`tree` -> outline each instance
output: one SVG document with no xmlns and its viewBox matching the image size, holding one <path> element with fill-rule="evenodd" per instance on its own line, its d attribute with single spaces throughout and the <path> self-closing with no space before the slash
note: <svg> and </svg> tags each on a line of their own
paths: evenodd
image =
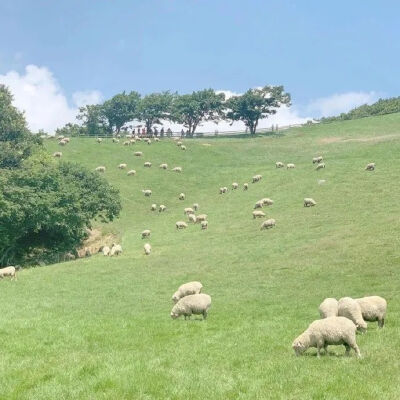
<svg viewBox="0 0 400 400">
<path fill-rule="evenodd" d="M 87 127 L 76 124 L 71 123 L 67 123 L 64 127 L 56 129 L 55 134 L 59 136 L 71 137 L 75 137 L 87 134 Z"/>
<path fill-rule="evenodd" d="M 136 119 L 137 115 L 137 109 L 140 102 L 141 97 L 139 93 L 133 91 L 128 94 L 124 92 L 116 95 L 109 100 L 103 103 L 102 107 L 103 115 L 107 121 L 110 129 L 118 134 L 125 123 Z"/>
<path fill-rule="evenodd" d="M 241 96 L 234 96 L 227 100 L 226 105 L 226 118 L 232 121 L 243 121 L 245 125 L 250 131 L 251 134 L 255 134 L 259 120 L 268 116 L 276 113 L 278 108 L 284 105 L 290 106 L 290 94 L 284 92 L 283 86 L 266 86 L 262 88 L 250 89 Z"/>
<path fill-rule="evenodd" d="M 111 127 L 108 125 L 107 120 L 104 114 L 104 110 L 102 105 L 87 105 L 80 108 L 78 113 L 77 119 L 82 121 L 83 125 L 86 129 L 88 135 L 95 136 L 111 133 Z"/>
<path fill-rule="evenodd" d="M 161 124 L 161 119 L 170 119 L 171 109 L 172 104 L 174 99 L 176 95 L 166 91 L 167 92 L 154 93 L 144 96 L 141 100 L 138 106 L 137 113 L 137 120 L 145 122 L 147 133 L 151 130 L 154 124 Z"/>
<path fill-rule="evenodd" d="M 189 134 L 193 135 L 197 127 L 204 121 L 213 121 L 215 122 L 219 120 L 223 114 L 225 95 L 222 93 L 217 94 L 213 89 L 205 89 L 205 90 L 194 92 L 193 93 L 179 96 L 175 99 L 173 106 L 173 119 L 177 122 L 182 124 L 189 130 Z"/>
</svg>

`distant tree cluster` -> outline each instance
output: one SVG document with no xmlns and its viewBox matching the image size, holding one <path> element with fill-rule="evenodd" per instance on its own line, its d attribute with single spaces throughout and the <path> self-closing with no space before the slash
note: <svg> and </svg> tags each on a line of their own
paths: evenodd
<svg viewBox="0 0 400 400">
<path fill-rule="evenodd" d="M 347 113 L 342 113 L 338 116 L 329 117 L 321 118 L 320 122 L 327 123 L 335 121 L 348 120 L 357 119 L 372 116 L 381 115 L 400 112 L 400 97 L 393 97 L 395 98 L 380 99 L 375 103 L 371 105 L 365 104 L 361 106 L 355 108 L 351 110 Z"/>
<path fill-rule="evenodd" d="M 12 95 L 5 86 L 0 85 L 0 266 L 21 263 L 32 263 L 49 260 L 56 255 L 74 251 L 86 237 L 94 219 L 98 219 L 104 222 L 111 221 L 119 214 L 121 207 L 118 191 L 109 185 L 104 178 L 76 164 L 56 161 L 44 150 L 40 136 L 31 134 L 26 125 L 25 116 L 12 106 Z"/>
<path fill-rule="evenodd" d="M 224 93 L 218 93 L 212 89 L 207 89 L 181 95 L 167 91 L 158 93 L 153 93 L 143 96 L 134 91 L 128 93 L 124 92 L 116 95 L 102 104 L 85 106 L 80 108 L 77 118 L 82 122 L 82 126 L 75 124 L 68 124 L 55 133 L 69 136 L 88 135 L 94 136 L 119 134 L 121 130 L 128 130 L 134 121 L 145 127 L 147 132 L 151 132 L 156 125 L 161 125 L 165 121 L 182 124 L 187 131 L 187 136 L 192 136 L 203 122 L 208 121 L 218 122 L 222 120 L 226 120 L 232 123 L 236 121 L 242 121 L 251 133 L 255 134 L 259 120 L 275 113 L 283 105 L 290 106 L 290 95 L 284 91 L 283 86 L 266 86 L 262 88 L 249 89 L 246 93 L 226 99 Z"/>
</svg>

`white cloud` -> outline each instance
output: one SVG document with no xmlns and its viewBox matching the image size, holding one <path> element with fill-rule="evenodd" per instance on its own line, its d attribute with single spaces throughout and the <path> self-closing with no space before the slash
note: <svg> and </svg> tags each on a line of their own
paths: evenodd
<svg viewBox="0 0 400 400">
<path fill-rule="evenodd" d="M 24 112 L 30 129 L 35 132 L 41 129 L 52 133 L 56 128 L 60 127 L 69 122 L 74 122 L 78 111 L 78 107 L 91 102 L 98 102 L 101 98 L 101 94 L 97 91 L 91 91 L 77 92 L 73 94 L 73 106 L 69 105 L 67 98 L 51 72 L 45 67 L 39 67 L 35 65 L 27 65 L 23 74 L 13 71 L 9 71 L 4 75 L 0 75 L 0 83 L 8 86 L 14 97 L 14 105 Z"/>
<path fill-rule="evenodd" d="M 350 92 L 339 94 L 335 94 L 327 97 L 319 98 L 313 101 L 306 107 L 306 111 L 316 117 L 321 117 L 334 116 L 344 112 L 347 112 L 354 108 L 364 104 L 370 104 L 376 102 L 378 99 L 378 93 L 372 91 L 368 92 Z"/>
</svg>

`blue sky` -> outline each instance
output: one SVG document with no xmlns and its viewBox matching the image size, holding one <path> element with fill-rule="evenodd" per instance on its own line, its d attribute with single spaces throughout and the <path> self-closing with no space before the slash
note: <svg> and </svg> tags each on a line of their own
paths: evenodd
<svg viewBox="0 0 400 400">
<path fill-rule="evenodd" d="M 64 96 L 65 106 L 75 111 L 76 106 L 86 101 L 107 98 L 120 91 L 136 90 L 142 93 L 171 89 L 182 93 L 210 87 L 240 93 L 249 88 L 269 84 L 283 84 L 292 95 L 294 109 L 299 117 L 316 116 L 374 100 L 380 96 L 398 96 L 400 92 L 400 81 L 398 74 L 400 63 L 400 3 L 393 1 L 358 0 L 326 2 L 310 0 L 303 1 L 235 0 L 94 0 L 1 0 L 0 8 L 0 81 L 15 89 L 18 105 L 29 108 L 27 100 L 22 102 L 23 84 L 27 79 L 39 92 L 44 80 L 51 80 L 55 88 L 44 87 L 57 97 Z M 320 104 L 329 104 L 324 110 Z M 31 73 L 25 68 L 32 65 Z M 329 109 L 331 101 L 337 102 Z"/>
</svg>

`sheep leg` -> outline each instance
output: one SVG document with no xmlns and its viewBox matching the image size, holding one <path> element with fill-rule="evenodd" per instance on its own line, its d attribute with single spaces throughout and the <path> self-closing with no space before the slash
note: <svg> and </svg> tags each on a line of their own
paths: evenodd
<svg viewBox="0 0 400 400">
<path fill-rule="evenodd" d="M 325 354 L 328 355 L 328 344 L 325 344 L 324 347 Z"/>
<path fill-rule="evenodd" d="M 317 348 L 317 358 L 320 358 L 320 353 L 322 346 L 321 347 L 318 343 Z"/>
<path fill-rule="evenodd" d="M 347 356 L 349 356 L 351 347 L 346 343 L 344 345 L 346 349 L 345 354 Z"/>
<path fill-rule="evenodd" d="M 203 313 L 203 319 L 204 321 L 207 317 L 207 310 L 204 310 Z"/>
<path fill-rule="evenodd" d="M 385 322 L 384 318 L 380 319 L 378 321 L 378 326 L 379 328 L 383 328 L 384 324 L 384 320 Z"/>
</svg>

